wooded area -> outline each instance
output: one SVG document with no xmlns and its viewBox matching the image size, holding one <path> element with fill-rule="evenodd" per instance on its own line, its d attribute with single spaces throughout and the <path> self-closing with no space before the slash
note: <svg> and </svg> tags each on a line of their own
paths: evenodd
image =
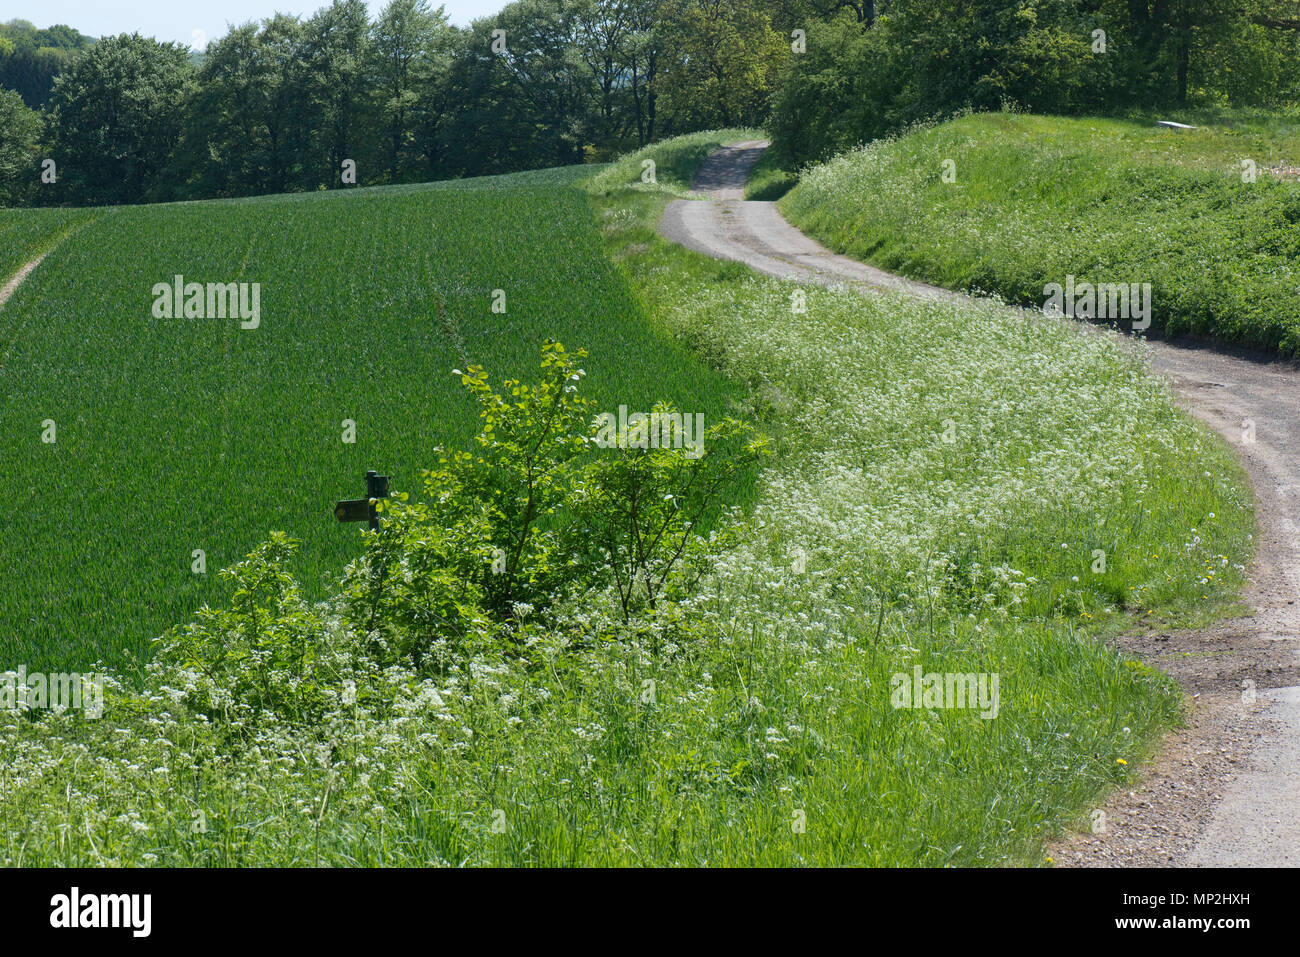
<svg viewBox="0 0 1300 957">
<path fill-rule="evenodd" d="M 424 0 L 392 0 L 373 22 L 363 0 L 336 0 L 307 19 L 284 15 L 235 27 L 201 54 L 134 34 L 93 40 L 64 25 L 42 30 L 16 19 L 0 30 L 0 204 L 103 204 L 245 195 L 461 177 L 602 160 L 663 137 L 707 128 L 768 125 L 784 162 L 800 164 L 930 117 L 1012 104 L 1035 112 L 1098 113 L 1187 104 L 1284 104 L 1295 100 L 1300 5 L 1292 0 L 608 0 L 520 0 L 462 29 Z"/>
</svg>

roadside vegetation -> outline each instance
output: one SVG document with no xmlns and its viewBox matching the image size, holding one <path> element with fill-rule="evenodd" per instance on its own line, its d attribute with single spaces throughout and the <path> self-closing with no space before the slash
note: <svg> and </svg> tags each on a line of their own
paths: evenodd
<svg viewBox="0 0 1300 957">
<path fill-rule="evenodd" d="M 791 221 L 836 250 L 889 270 L 959 290 L 993 293 L 1015 303 L 1042 308 L 1048 283 L 1151 283 L 1152 328 L 1170 336 L 1206 337 L 1292 357 L 1300 354 L 1300 194 L 1300 135 L 1280 118 L 1207 114 L 1211 124 L 1180 132 L 1156 128 L 1151 117 L 1134 120 L 1047 117 L 1005 112 L 969 115 L 852 150 L 806 172 L 781 206 Z"/>
<path fill-rule="evenodd" d="M 706 158 L 724 144 L 741 140 L 762 138 L 762 131 L 755 129 L 725 129 L 684 135 L 667 140 L 650 148 L 626 154 L 608 165 L 590 178 L 586 189 L 597 196 L 607 196 L 612 193 L 624 194 L 632 189 L 657 196 L 685 197 L 689 192 L 696 173 Z"/>
<path fill-rule="evenodd" d="M 745 199 L 753 201 L 778 201 L 798 183 L 799 175 L 783 167 L 776 152 L 769 148 L 764 152 L 755 166 L 745 188 Z"/>
<path fill-rule="evenodd" d="M 1123 346 L 1067 322 L 974 307 L 797 287 L 666 244 L 654 229 L 666 203 L 728 132 L 655 146 L 617 162 L 580 187 L 542 196 L 513 190 L 449 205 L 452 195 L 318 199 L 310 214 L 360 223 L 349 242 L 390 297 L 390 327 L 422 288 L 453 289 L 434 261 L 408 261 L 383 244 L 430 218 L 455 237 L 460 262 L 496 264 L 481 280 L 532 267 L 510 225 L 526 209 L 567 230 L 546 267 L 571 269 L 567 282 L 523 288 L 546 303 L 525 325 L 470 311 L 455 313 L 470 363 L 430 335 L 410 341 L 426 374 L 392 405 L 394 433 L 445 420 L 440 449 L 411 447 L 404 461 L 427 470 L 419 482 L 403 479 L 380 532 L 316 603 L 292 571 L 293 536 L 276 535 L 226 572 L 231 596 L 165 636 L 140 675 L 112 679 L 103 721 L 70 715 L 0 715 L 0 744 L 13 769 L 0 782 L 0 859 L 12 864 L 955 865 L 1041 862 L 1041 840 L 1118 782 L 1178 718 L 1180 692 L 1168 678 L 1109 649 L 1105 639 L 1146 614 L 1182 620 L 1212 615 L 1235 599 L 1249 553 L 1250 497 L 1229 450 L 1173 406 L 1168 393 Z M 703 458 L 591 448 L 591 412 L 627 395 L 705 413 L 712 432 Z M 893 677 L 914 670 L 998 676 L 996 711 L 893 707 Z M 289 335 L 262 345 L 295 384 L 313 349 Z M 634 335 L 655 344 L 658 366 L 629 350 Z M 623 290 L 615 302 L 582 298 L 595 288 Z M 338 382 L 358 379 L 355 363 L 339 366 Z M 312 524 L 303 545 L 336 531 Z M 655 160 L 656 184 L 642 181 L 645 160 Z M 264 525 L 278 517 L 249 499 Z M 505 578 L 492 568 L 505 541 Z"/>
</svg>

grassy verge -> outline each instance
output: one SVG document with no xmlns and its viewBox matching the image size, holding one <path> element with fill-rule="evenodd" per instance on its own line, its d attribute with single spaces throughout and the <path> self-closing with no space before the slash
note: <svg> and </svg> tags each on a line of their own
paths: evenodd
<svg viewBox="0 0 1300 957">
<path fill-rule="evenodd" d="M 719 617 L 760 622 L 747 651 L 773 654 L 751 686 L 791 690 L 775 713 L 796 713 L 790 725 L 810 733 L 812 753 L 835 769 L 823 779 L 802 769 L 785 786 L 844 830 L 825 836 L 831 846 L 855 832 L 838 785 L 891 796 L 861 827 L 885 847 L 847 858 L 897 864 L 1033 859 L 1035 840 L 1109 782 L 1121 780 L 1173 715 L 1170 683 L 1104 648 L 1104 638 L 1146 614 L 1201 621 L 1232 606 L 1248 552 L 1252 516 L 1244 478 L 1224 445 L 1172 407 L 1168 394 L 1120 349 L 1058 321 L 1011 319 L 995 308 L 974 309 L 794 287 L 663 244 L 651 231 L 662 205 L 651 196 L 609 194 L 604 209 L 610 251 L 668 326 L 726 372 L 750 383 L 756 412 L 785 449 L 783 464 L 770 472 L 749 545 L 730 560 L 718 585 Z M 882 691 L 891 675 L 919 661 L 938 671 L 971 670 L 996 660 L 1003 680 L 1017 689 L 1016 710 L 991 724 L 953 722 L 922 741 L 922 719 L 889 708 Z M 790 700 L 801 693 L 826 702 L 833 718 L 813 717 Z M 788 836 L 786 861 L 814 851 Z M 805 664 L 797 668 L 779 658 L 792 644 Z M 1014 767 L 1020 747 L 1030 765 Z M 821 844 L 822 862 L 837 859 Z"/>
<path fill-rule="evenodd" d="M 686 196 L 696 172 L 705 159 L 718 148 L 731 142 L 761 138 L 761 131 L 750 129 L 726 129 L 685 135 L 627 155 L 608 165 L 588 181 L 586 189 L 597 196 L 638 191 L 657 196 Z"/>
<path fill-rule="evenodd" d="M 702 590 L 679 604 L 666 628 L 634 628 L 608 641 L 606 595 L 580 595 L 563 629 L 530 636 L 522 655 L 481 648 L 464 668 L 434 680 L 386 670 L 350 696 L 341 688 L 312 689 L 334 704 L 308 729 L 274 721 L 225 735 L 188 711 L 186 686 L 199 678 L 157 663 L 143 688 L 113 691 L 106 720 L 0 718 L 0 750 L 21 757 L 0 783 L 0 857 L 10 864 L 965 865 L 1041 862 L 1040 840 L 1120 781 L 1178 715 L 1179 693 L 1168 679 L 1107 649 L 1104 638 L 1142 614 L 1181 615 L 1231 602 L 1241 581 L 1250 517 L 1242 476 L 1224 446 L 1173 408 L 1169 395 L 1117 346 L 1058 320 L 1009 319 L 1000 311 L 796 287 L 665 244 L 654 231 L 665 202 L 690 178 L 685 168 L 652 190 L 638 178 L 648 151 L 615 165 L 622 173 L 597 179 L 594 232 L 653 322 L 744 387 L 740 412 L 763 425 L 779 449 L 734 545 L 716 548 Z M 895 708 L 896 674 L 996 676 L 1000 693 L 983 708 Z M 337 654 L 342 624 L 326 619 L 319 654 Z"/>
<path fill-rule="evenodd" d="M 796 186 L 799 178 L 797 174 L 780 166 L 773 151 L 769 150 L 762 155 L 752 171 L 745 188 L 745 199 L 753 201 L 775 201 L 780 199 Z"/>
<path fill-rule="evenodd" d="M 806 173 L 781 208 L 792 221 L 837 250 L 885 268 L 956 289 L 996 293 L 1013 302 L 1042 307 L 1047 283 L 1078 282 L 1151 283 L 1153 327 L 1169 334 L 1203 336 L 1292 356 L 1300 354 L 1300 186 L 1295 175 L 1276 176 L 1267 170 L 1296 165 L 1300 144 L 1294 127 L 1247 120 L 1178 133 L 1155 128 L 1151 120 L 1070 119 L 1010 114 L 979 114 L 961 118 L 852 151 Z"/>
</svg>

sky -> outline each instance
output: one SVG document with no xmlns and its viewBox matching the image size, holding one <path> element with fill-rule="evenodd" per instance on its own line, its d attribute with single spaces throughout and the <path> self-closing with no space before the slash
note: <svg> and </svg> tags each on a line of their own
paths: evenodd
<svg viewBox="0 0 1300 957">
<path fill-rule="evenodd" d="M 328 4 L 330 0 L 0 0 L 0 22 L 16 18 L 28 20 L 41 29 L 61 22 L 93 37 L 135 32 L 164 41 L 175 41 L 192 48 L 198 41 L 215 39 L 225 34 L 229 26 L 266 18 L 277 12 L 307 15 Z M 499 11 L 509 0 L 430 0 L 430 6 L 436 8 L 441 2 L 453 24 L 466 25 L 472 20 Z M 367 0 L 373 19 L 388 0 Z"/>
</svg>

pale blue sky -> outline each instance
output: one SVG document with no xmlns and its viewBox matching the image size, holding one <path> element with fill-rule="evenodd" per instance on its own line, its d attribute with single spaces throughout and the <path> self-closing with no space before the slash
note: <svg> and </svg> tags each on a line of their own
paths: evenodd
<svg viewBox="0 0 1300 957">
<path fill-rule="evenodd" d="M 15 18 L 26 19 L 42 29 L 61 22 L 92 36 L 135 32 L 192 46 L 196 29 L 210 40 L 222 36 L 230 25 L 267 18 L 277 12 L 307 15 L 328 4 L 328 0 L 151 0 L 0 0 L 0 22 Z M 509 0 L 442 0 L 452 23 L 466 25 L 473 19 L 498 12 Z M 388 0 L 367 0 L 373 18 Z M 430 0 L 430 6 L 436 8 L 440 3 Z"/>
</svg>

